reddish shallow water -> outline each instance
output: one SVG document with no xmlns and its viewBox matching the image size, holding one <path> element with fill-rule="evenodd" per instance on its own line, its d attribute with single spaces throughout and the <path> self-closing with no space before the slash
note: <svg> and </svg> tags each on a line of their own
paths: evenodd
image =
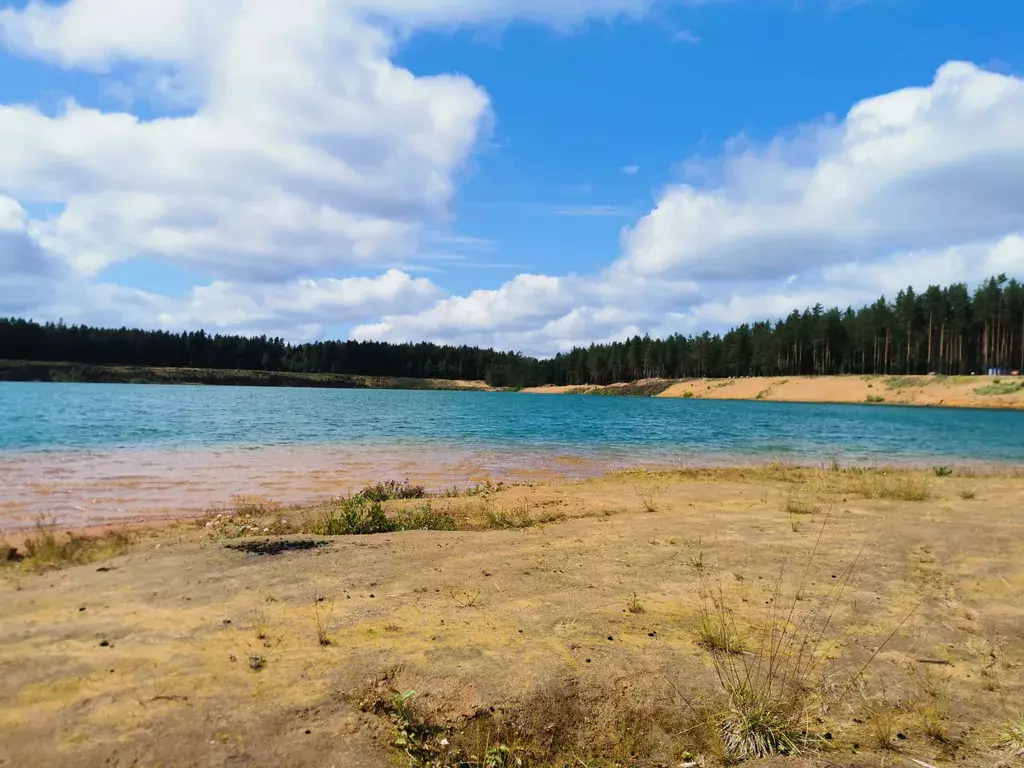
<svg viewBox="0 0 1024 768">
<path fill-rule="evenodd" d="M 407 479 L 435 490 L 487 480 L 513 482 L 538 481 L 562 477 L 584 477 L 599 474 L 626 463 L 622 458 L 584 458 L 543 454 L 417 447 L 361 446 L 357 448 L 293 447 L 88 451 L 0 454 L 0 530 L 30 527 L 42 514 L 62 525 L 74 526 L 133 520 L 153 520 L 198 515 L 236 495 L 262 495 L 284 503 L 309 501 L 353 492 L 371 482 L 387 479 Z"/>
</svg>

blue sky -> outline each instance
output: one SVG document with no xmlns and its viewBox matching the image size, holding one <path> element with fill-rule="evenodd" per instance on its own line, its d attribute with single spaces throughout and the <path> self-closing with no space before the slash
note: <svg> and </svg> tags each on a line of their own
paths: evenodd
<svg viewBox="0 0 1024 768">
<path fill-rule="evenodd" d="M 994 268 L 1024 276 L 1024 5 L 1007 0 L 966 4 L 949 0 L 729 0 L 696 3 L 635 0 L 444 0 L 356 0 L 348 10 L 327 10 L 315 0 L 299 0 L 287 9 L 221 2 L 212 12 L 197 0 L 135 0 L 73 0 L 44 6 L 0 2 L 0 244 L 0 313 L 90 322 L 280 334 L 293 338 L 347 337 L 475 342 L 544 354 L 634 333 L 691 332 L 776 315 L 809 302 L 859 303 L 912 282 L 977 281 Z"/>
</svg>

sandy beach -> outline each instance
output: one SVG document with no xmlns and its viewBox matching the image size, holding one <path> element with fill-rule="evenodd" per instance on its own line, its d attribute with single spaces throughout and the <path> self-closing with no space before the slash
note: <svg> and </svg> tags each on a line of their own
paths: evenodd
<svg viewBox="0 0 1024 768">
<path fill-rule="evenodd" d="M 865 403 L 915 406 L 1024 409 L 1024 381 L 1021 377 L 945 376 L 824 376 L 820 377 L 755 377 L 731 379 L 702 379 L 675 381 L 651 379 L 633 383 L 606 386 L 551 386 L 528 388 L 523 392 L 550 394 L 615 394 L 616 390 L 626 391 L 637 387 L 660 390 L 653 396 L 703 399 L 819 403 Z"/>
<path fill-rule="evenodd" d="M 199 520 L 103 534 L 91 544 L 39 546 L 37 558 L 0 564 L 0 669 L 0 765 L 92 766 L 101 764 L 355 766 L 476 764 L 489 749 L 530 766 L 718 765 L 717 717 L 730 700 L 716 669 L 766 657 L 762 628 L 774 626 L 783 658 L 794 659 L 813 637 L 814 650 L 791 705 L 804 734 L 799 756 L 744 762 L 756 767 L 847 768 L 900 764 L 1012 766 L 1008 754 L 997 747 L 1006 717 L 1023 706 L 1024 546 L 1019 511 L 1024 481 L 1012 472 L 993 474 L 808 469 L 765 465 L 730 469 L 623 472 L 591 479 L 479 490 L 457 497 L 385 502 L 388 516 L 425 515 L 445 528 L 360 535 L 317 535 L 332 509 L 249 501 Z"/>
</svg>

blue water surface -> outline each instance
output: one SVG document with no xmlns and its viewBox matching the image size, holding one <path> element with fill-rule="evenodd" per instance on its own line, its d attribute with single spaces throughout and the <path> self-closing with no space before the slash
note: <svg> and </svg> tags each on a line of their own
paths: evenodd
<svg viewBox="0 0 1024 768">
<path fill-rule="evenodd" d="M 785 457 L 795 461 L 907 462 L 920 463 L 942 460 L 1024 463 L 1024 412 L 886 406 L 809 404 L 442 391 L 360 390 L 41 383 L 0 383 L 0 452 L 125 448 L 323 445 L 357 447 L 362 444 L 432 445 L 473 449 L 523 449 L 573 455 L 614 454 L 650 458 L 716 462 L 750 458 Z"/>
</svg>

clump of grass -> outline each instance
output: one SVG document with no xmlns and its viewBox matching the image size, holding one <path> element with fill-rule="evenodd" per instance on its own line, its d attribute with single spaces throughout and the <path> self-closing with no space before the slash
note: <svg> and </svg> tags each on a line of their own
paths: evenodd
<svg viewBox="0 0 1024 768">
<path fill-rule="evenodd" d="M 880 404 L 885 402 L 885 398 L 883 396 L 873 395 L 868 395 L 865 400 L 866 403 Z"/>
<path fill-rule="evenodd" d="M 646 612 L 645 609 L 639 600 L 637 593 L 634 592 L 632 598 L 627 603 L 627 611 L 632 614 L 642 614 Z"/>
<path fill-rule="evenodd" d="M 415 507 L 401 510 L 397 513 L 393 521 L 397 530 L 414 530 L 454 531 L 456 527 L 456 522 L 450 512 L 434 510 L 428 501 Z"/>
<path fill-rule="evenodd" d="M 981 387 L 975 388 L 974 393 L 980 395 L 1003 395 L 1014 394 L 1024 389 L 1024 382 L 1020 381 L 1008 381 L 1004 382 L 996 379 L 991 383 Z"/>
<path fill-rule="evenodd" d="M 456 528 L 455 518 L 448 512 L 434 510 L 428 502 L 415 507 L 398 510 L 393 517 L 389 517 L 380 501 L 373 501 L 362 495 L 357 495 L 331 503 L 321 517 L 308 526 L 307 533 L 328 536 L 373 534 L 412 530 L 435 530 L 450 531 Z"/>
<path fill-rule="evenodd" d="M 809 732 L 813 714 L 825 691 L 820 668 L 847 629 L 832 628 L 832 621 L 860 555 L 833 581 L 827 593 L 819 599 L 808 598 L 804 589 L 830 514 L 826 516 L 793 595 L 784 595 L 785 561 L 773 588 L 766 619 L 740 653 L 734 652 L 737 630 L 722 585 L 712 589 L 707 578 L 702 578 L 701 589 L 704 605 L 698 625 L 698 634 L 705 638 L 725 702 L 712 722 L 720 734 L 729 759 L 738 760 L 797 754 L 809 747 L 816 738 Z M 918 608 L 913 609 L 861 667 L 847 675 L 849 687 L 857 683 L 876 656 Z"/>
<path fill-rule="evenodd" d="M 712 611 L 706 602 L 698 614 L 695 630 L 697 643 L 713 653 L 740 654 L 745 650 L 746 644 L 745 638 L 736 626 L 730 615 L 719 614 L 717 607 Z"/>
<path fill-rule="evenodd" d="M 413 484 L 407 480 L 400 482 L 393 480 L 388 480 L 368 486 L 361 491 L 357 495 L 374 502 L 383 502 L 393 500 L 423 499 L 428 495 L 424 486 Z"/>
<path fill-rule="evenodd" d="M 887 751 L 895 749 L 897 730 L 896 717 L 897 713 L 894 707 L 884 702 L 877 702 L 870 707 L 868 718 L 872 737 L 879 748 Z"/>
<path fill-rule="evenodd" d="M 822 510 L 822 506 L 817 501 L 797 496 L 789 496 L 785 502 L 785 511 L 792 515 L 812 515 L 819 514 Z"/>
<path fill-rule="evenodd" d="M 53 569 L 69 567 L 88 563 L 122 554 L 130 548 L 132 540 L 127 531 L 111 530 L 96 536 L 83 536 L 70 532 L 60 532 L 55 521 L 41 516 L 35 525 L 35 533 L 24 540 L 21 548 L 24 554 L 9 547 L 4 560 L 11 562 L 22 562 L 32 568 Z"/>
<path fill-rule="evenodd" d="M 960 489 L 959 494 L 960 498 L 964 500 L 972 500 L 976 499 L 977 495 L 976 489 L 972 488 Z"/>
<path fill-rule="evenodd" d="M 996 748 L 1007 752 L 1015 758 L 1024 758 L 1024 714 L 1019 714 L 1014 717 L 1008 719 L 1000 730 L 995 744 Z"/>
<path fill-rule="evenodd" d="M 952 468 L 947 466 L 934 466 L 932 468 L 933 474 L 937 477 L 947 477 L 951 476 L 955 473 Z"/>
<path fill-rule="evenodd" d="M 485 512 L 485 516 L 488 527 L 494 529 L 521 529 L 530 527 L 536 524 L 537 520 L 533 517 L 528 506 L 524 503 L 511 507 L 502 507 L 498 508 L 488 507 Z"/>
<path fill-rule="evenodd" d="M 354 496 L 335 503 L 326 510 L 322 517 L 310 526 L 309 532 L 318 535 L 330 536 L 349 535 L 359 535 L 394 532 L 397 526 L 386 514 L 380 502 L 373 501 L 361 496 Z"/>
<path fill-rule="evenodd" d="M 257 516 L 273 514 L 281 510 L 282 504 L 266 496 L 256 495 L 236 495 L 231 497 L 231 503 L 235 514 L 246 516 Z"/>
</svg>

